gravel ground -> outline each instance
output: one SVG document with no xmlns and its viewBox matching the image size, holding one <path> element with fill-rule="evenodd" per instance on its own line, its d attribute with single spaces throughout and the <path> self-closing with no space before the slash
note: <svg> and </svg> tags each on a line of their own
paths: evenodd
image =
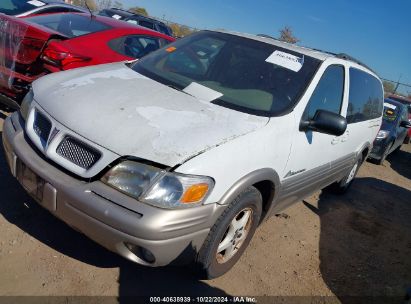
<svg viewBox="0 0 411 304">
<path fill-rule="evenodd" d="M 346 303 L 345 296 L 404 296 L 406 288 L 411 286 L 411 145 L 407 145 L 387 159 L 382 167 L 366 161 L 361 168 L 358 176 L 349 192 L 343 196 L 337 196 L 321 191 L 288 209 L 280 216 L 269 218 L 258 230 L 245 254 L 233 269 L 222 277 L 209 281 L 199 281 L 185 268 L 145 268 L 127 261 L 106 250 L 64 224 L 36 204 L 10 175 L 6 165 L 2 148 L 0 152 L 0 273 L 0 295 L 59 295 L 66 296 L 89 295 L 195 295 L 304 296 L 332 296 L 336 303 Z M 0 116 L 3 120 L 5 115 L 0 112 Z M 0 120 L 0 133 L 3 124 Z"/>
</svg>

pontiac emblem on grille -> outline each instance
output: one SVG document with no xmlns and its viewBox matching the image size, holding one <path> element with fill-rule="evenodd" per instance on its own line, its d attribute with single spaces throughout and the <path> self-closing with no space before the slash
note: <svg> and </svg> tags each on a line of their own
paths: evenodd
<svg viewBox="0 0 411 304">
<path fill-rule="evenodd" d="M 51 133 L 49 137 L 48 144 L 49 145 L 55 137 L 55 136 L 61 131 L 56 128 L 54 128 Z"/>
</svg>

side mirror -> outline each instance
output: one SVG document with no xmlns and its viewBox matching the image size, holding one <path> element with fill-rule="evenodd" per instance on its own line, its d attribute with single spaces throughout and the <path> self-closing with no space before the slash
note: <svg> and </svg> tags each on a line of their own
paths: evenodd
<svg viewBox="0 0 411 304">
<path fill-rule="evenodd" d="M 323 110 L 317 110 L 312 120 L 301 121 L 300 126 L 300 131 L 306 131 L 311 130 L 317 132 L 338 136 L 343 135 L 347 127 L 347 123 L 346 119 L 342 116 L 338 114 L 329 111 Z"/>
<path fill-rule="evenodd" d="M 406 120 L 400 122 L 400 127 L 409 128 L 411 128 L 411 122 L 409 119 L 408 121 Z"/>
</svg>

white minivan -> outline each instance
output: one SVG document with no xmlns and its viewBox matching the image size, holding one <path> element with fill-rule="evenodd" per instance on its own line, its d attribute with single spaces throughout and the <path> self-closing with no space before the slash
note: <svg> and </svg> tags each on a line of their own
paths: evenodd
<svg viewBox="0 0 411 304">
<path fill-rule="evenodd" d="M 5 153 L 12 173 L 32 196 L 53 214 L 100 244 L 128 259 L 143 265 L 156 266 L 193 262 L 207 278 L 219 277 L 234 265 L 246 248 L 257 227 L 267 216 L 277 213 L 315 191 L 331 185 L 337 192 L 343 192 L 349 187 L 361 163 L 366 159 L 381 125 L 383 102 L 383 88 L 380 80 L 370 69 L 352 58 L 291 45 L 265 36 L 209 31 L 201 31 L 173 43 L 136 62 L 124 62 L 77 69 L 45 76 L 34 83 L 20 110 L 6 119 L 3 134 Z"/>
</svg>

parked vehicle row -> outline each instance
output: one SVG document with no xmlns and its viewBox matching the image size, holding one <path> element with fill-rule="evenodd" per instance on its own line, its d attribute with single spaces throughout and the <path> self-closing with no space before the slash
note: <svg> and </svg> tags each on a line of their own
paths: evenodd
<svg viewBox="0 0 411 304">
<path fill-rule="evenodd" d="M 393 94 L 391 94 L 387 97 L 390 99 L 401 103 L 401 104 L 405 105 L 408 110 L 408 118 L 410 122 L 411 120 L 411 99 L 401 96 Z M 410 143 L 411 139 L 411 127 L 408 131 L 408 133 L 404 141 L 406 144 Z"/>
<path fill-rule="evenodd" d="M 2 136 L 7 162 L 13 175 L 36 200 L 53 214 L 105 247 L 134 262 L 152 267 L 178 263 L 195 263 L 205 278 L 217 277 L 228 271 L 238 260 L 248 245 L 259 224 L 270 215 L 278 213 L 313 192 L 328 186 L 341 194 L 350 187 L 359 168 L 371 151 L 373 142 L 380 129 L 383 109 L 383 86 L 377 75 L 360 62 L 345 55 L 333 54 L 287 44 L 267 37 L 219 31 L 201 31 L 176 41 L 132 63 L 120 62 L 69 70 L 44 76 L 32 83 L 32 88 L 24 99 L 20 109 L 5 120 Z"/>
<path fill-rule="evenodd" d="M 134 15 L 134 13 L 130 12 L 129 11 L 117 8 L 107 8 L 109 9 L 104 9 L 100 11 L 99 11 L 98 15 L 104 16 L 112 18 L 119 20 L 124 20 Z"/>
<path fill-rule="evenodd" d="M 16 18 L 12 16 L 0 15 L 0 21 L 2 25 L 2 34 L 0 38 L 0 95 L 0 99 L 10 107 L 17 108 L 28 91 L 31 83 L 36 79 L 50 73 L 81 67 L 105 63 L 137 59 L 175 40 L 171 37 L 142 27 L 138 27 L 125 22 L 102 16 L 92 16 L 88 13 L 62 13 L 58 14 L 47 14 L 32 16 L 24 18 Z"/>
<path fill-rule="evenodd" d="M 0 13 L 17 17 L 22 17 L 34 15 L 58 13 L 65 13 L 69 12 L 80 13 L 90 13 L 87 9 L 77 6 L 67 4 L 60 0 L 2 0 L 0 7 Z M 126 10 L 115 8 L 110 8 L 108 9 L 104 9 L 98 12 L 98 15 L 104 16 L 120 20 L 122 20 L 157 31 L 169 36 L 173 36 L 171 28 L 161 21 L 131 12 Z"/>
<path fill-rule="evenodd" d="M 394 151 L 399 150 L 404 142 L 407 135 L 407 131 L 411 128 L 411 123 L 408 118 L 409 112 L 408 113 L 409 107 L 392 99 L 385 99 L 384 103 L 383 120 L 381 128 L 377 135 L 373 145 L 373 148 L 370 154 L 370 158 L 377 160 L 378 164 L 382 164 L 388 155 Z"/>
<path fill-rule="evenodd" d="M 142 26 L 162 33 L 169 36 L 173 36 L 173 33 L 170 27 L 165 24 L 165 23 L 153 18 L 151 18 L 141 15 L 120 9 L 114 8 L 109 9 L 105 9 L 99 12 L 99 15 L 110 17 L 116 19 L 125 21 L 133 24 Z"/>
</svg>

